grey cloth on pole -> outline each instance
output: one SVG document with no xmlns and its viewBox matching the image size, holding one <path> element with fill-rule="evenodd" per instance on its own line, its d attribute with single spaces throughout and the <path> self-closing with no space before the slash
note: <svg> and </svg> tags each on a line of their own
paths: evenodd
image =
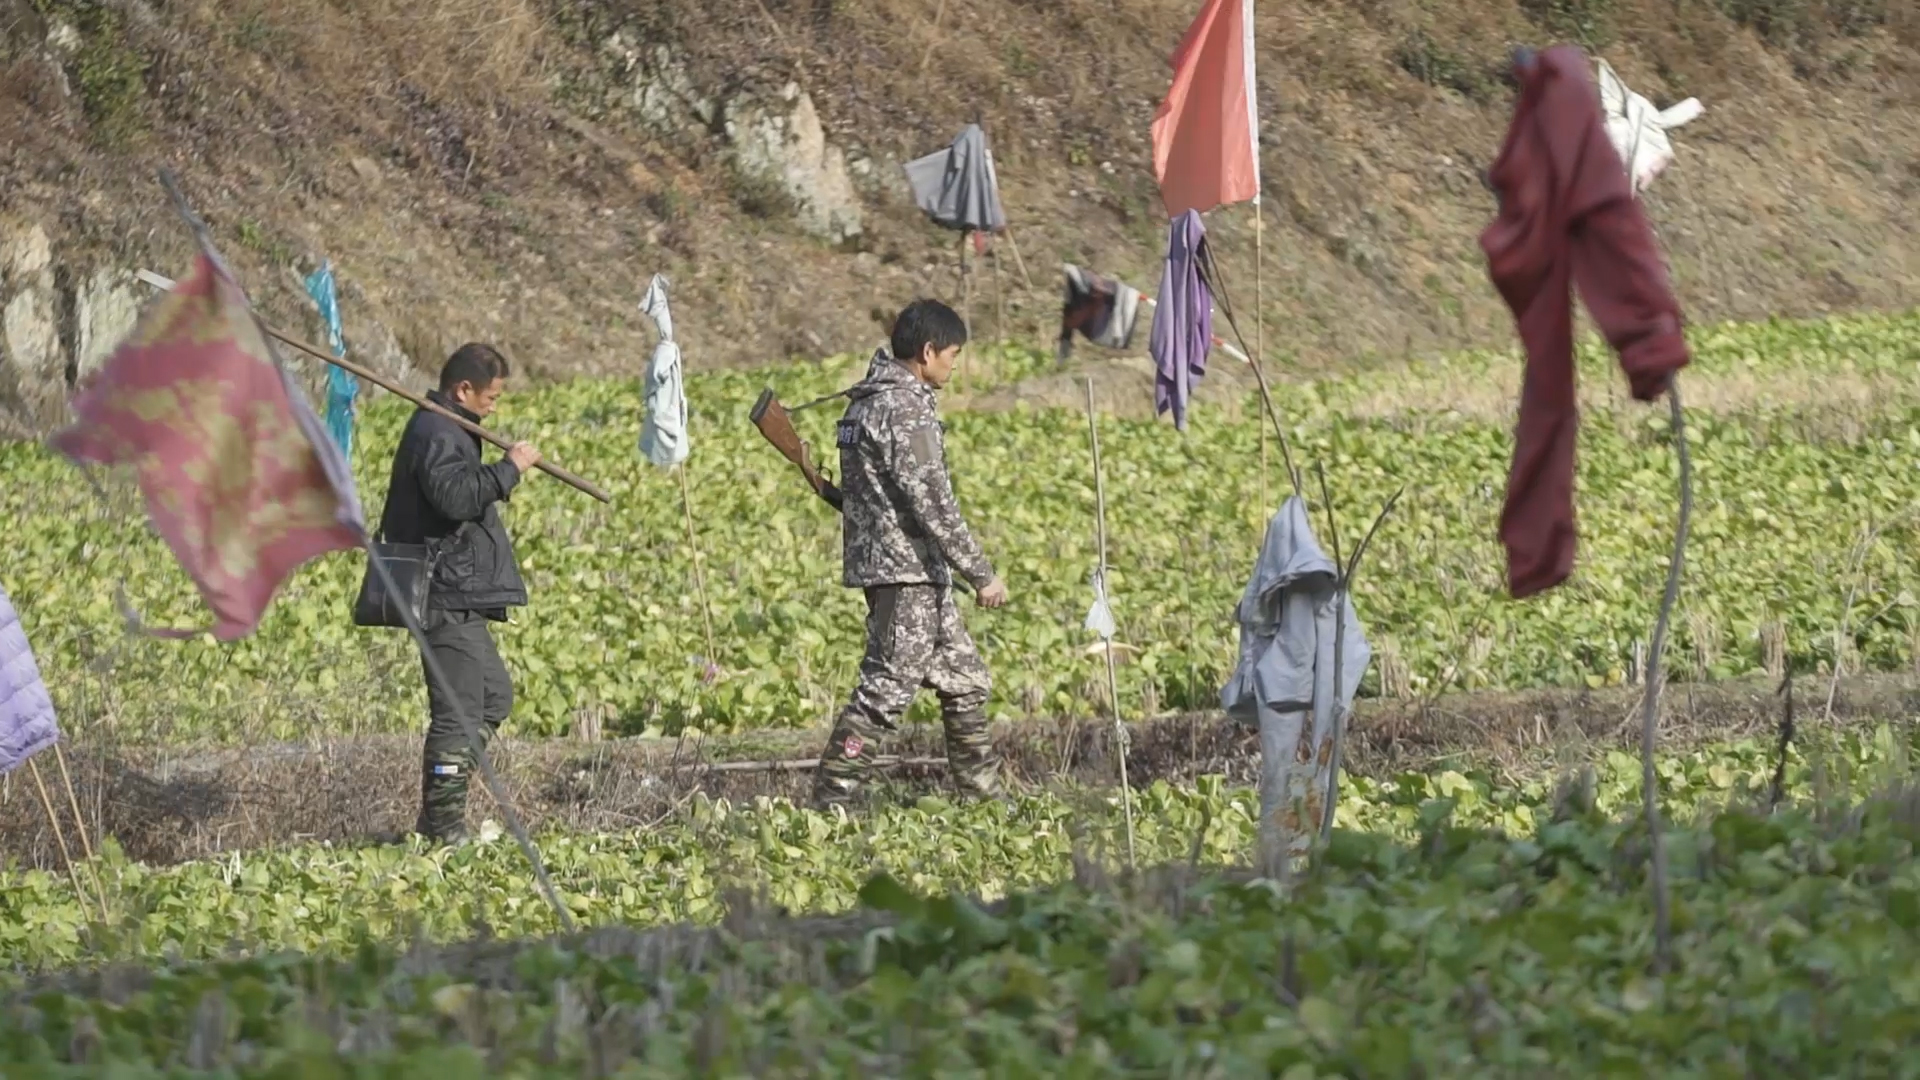
<svg viewBox="0 0 1920 1080">
<path fill-rule="evenodd" d="M 916 204 L 938 224 L 949 229 L 982 232 L 999 232 L 1006 228 L 1007 222 L 998 191 L 997 180 L 984 132 L 976 123 L 967 125 L 949 147 L 906 163 L 904 169 Z"/>
<path fill-rule="evenodd" d="M 1236 610 L 1240 640 L 1240 658 L 1221 695 L 1222 706 L 1233 718 L 1258 728 L 1261 747 L 1261 836 L 1288 836 L 1293 854 L 1303 853 L 1316 833 L 1326 792 L 1335 714 L 1334 645 L 1338 628 L 1334 599 L 1339 569 L 1315 539 L 1302 498 L 1290 496 L 1270 522 L 1260 556 Z M 1345 597 L 1345 635 L 1337 700 L 1341 712 L 1349 709 L 1372 652 L 1350 597 Z"/>
</svg>

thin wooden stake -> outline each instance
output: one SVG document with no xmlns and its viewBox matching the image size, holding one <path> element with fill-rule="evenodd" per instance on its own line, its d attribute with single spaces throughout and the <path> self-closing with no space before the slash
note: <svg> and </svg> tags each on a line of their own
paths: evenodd
<svg viewBox="0 0 1920 1080">
<path fill-rule="evenodd" d="M 56 741 L 53 747 L 62 781 L 73 813 L 85 857 L 91 861 L 94 855 L 85 825 L 85 820 L 79 809 L 77 799 L 60 743 Z"/>
<path fill-rule="evenodd" d="M 1026 290 L 1031 293 L 1034 288 L 1033 282 L 1026 268 L 1011 227 L 1009 224 L 1004 230 L 1016 260 L 1016 266 L 1020 273 Z"/>
<path fill-rule="evenodd" d="M 1792 674 L 1789 669 L 1776 693 L 1784 698 L 1776 767 L 1770 787 L 1769 812 L 1775 811 L 1783 798 L 1788 757 L 1795 734 L 1795 725 Z"/>
<path fill-rule="evenodd" d="M 967 249 L 971 234 L 962 231 L 959 252 L 959 262 L 963 288 L 963 306 L 962 313 L 963 323 L 970 339 L 974 336 L 971 319 L 972 288 L 973 284 L 972 270 L 967 255 Z M 966 389 L 966 377 L 967 361 L 966 352 L 963 350 L 956 375 L 956 389 L 963 394 Z"/>
<path fill-rule="evenodd" d="M 1334 689 L 1335 697 L 1332 728 L 1332 741 L 1324 813 L 1321 824 L 1321 840 L 1323 844 L 1329 839 L 1339 796 L 1339 776 L 1343 763 L 1346 711 L 1341 702 L 1344 683 L 1343 652 L 1347 600 L 1353 579 L 1364 555 L 1378 530 L 1394 509 L 1405 490 L 1403 485 L 1386 503 L 1348 561 L 1339 568 L 1340 579 L 1336 588 L 1336 637 L 1334 653 Z M 1325 498 L 1324 475 L 1322 471 L 1323 493 Z"/>
<path fill-rule="evenodd" d="M 77 898 L 83 909 L 86 905 L 87 893 L 72 859 L 70 849 L 35 760 L 29 758 L 27 764 L 39 799 L 47 815 Z M 103 922 L 107 919 L 103 900 L 97 900 Z"/>
<path fill-rule="evenodd" d="M 100 899 L 104 917 L 105 912 L 104 891 L 99 875 L 86 821 L 81 812 L 60 742 L 56 740 L 53 748 L 64 788 L 75 819 L 75 826 L 79 835 L 89 874 L 94 886 L 96 894 Z"/>
<path fill-rule="evenodd" d="M 1117 686 L 1117 676 L 1112 643 L 1109 639 L 1105 644 L 1104 653 L 1110 700 L 1119 752 L 1119 767 L 1122 790 L 1129 866 L 1136 868 L 1135 835 L 1127 757 L 1130 740 L 1121 716 Z M 1107 542 L 1103 473 L 1094 403 L 1093 379 L 1088 378 L 1085 383 L 1090 442 L 1096 493 L 1096 530 L 1098 549 L 1098 571 L 1102 593 L 1112 602 L 1108 589 Z"/>
<path fill-rule="evenodd" d="M 1257 193 L 1254 200 L 1256 251 L 1256 302 L 1254 311 L 1255 355 L 1265 358 L 1264 345 L 1264 214 Z M 1269 508 L 1268 495 L 1269 460 L 1265 425 L 1256 425 L 1259 436 L 1259 476 L 1258 485 L 1260 504 L 1264 516 Z"/>
<path fill-rule="evenodd" d="M 921 73 L 925 73 L 930 63 L 931 57 L 939 42 L 939 31 L 946 7 L 946 0 L 940 0 L 933 19 L 931 38 L 924 53 L 920 67 Z"/>
<path fill-rule="evenodd" d="M 1659 696 L 1664 682 L 1664 651 L 1671 615 L 1678 597 L 1686 542 L 1689 533 L 1692 496 L 1690 457 L 1684 427 L 1684 414 L 1675 376 L 1668 390 L 1671 422 L 1679 468 L 1679 506 L 1669 570 L 1649 653 L 1645 693 L 1642 706 L 1643 807 L 1650 838 L 1650 876 L 1654 897 L 1656 950 L 1653 964 L 1655 974 L 1664 974 L 1671 966 L 1671 934 L 1666 847 L 1659 806 L 1655 761 Z"/>
<path fill-rule="evenodd" d="M 996 337 L 1005 342 L 1009 337 L 1005 324 L 1005 307 L 1001 276 L 1001 269 L 998 248 L 990 249 L 992 276 L 995 297 L 996 319 Z"/>
<path fill-rule="evenodd" d="M 695 520 L 692 509 L 687 465 L 683 462 L 676 469 L 679 477 L 687 535 L 691 554 L 696 588 L 701 607 L 707 650 L 708 672 L 717 671 L 719 667 L 716 640 L 712 619 L 711 608 L 705 585 L 700 552 L 695 529 Z"/>
<path fill-rule="evenodd" d="M 1282 452 L 1284 462 L 1293 491 L 1298 496 L 1303 494 L 1302 476 L 1294 461 L 1289 440 L 1282 425 L 1260 362 L 1257 357 L 1247 356 L 1246 360 L 1255 375 L 1263 407 L 1273 427 Z M 1240 334 L 1230 306 L 1224 300 L 1226 293 L 1217 264 L 1211 255 L 1211 248 L 1204 244 L 1199 251 L 1203 277 L 1216 292 L 1217 296 L 1222 297 L 1221 309 L 1234 333 L 1244 346 L 1245 338 Z"/>
</svg>

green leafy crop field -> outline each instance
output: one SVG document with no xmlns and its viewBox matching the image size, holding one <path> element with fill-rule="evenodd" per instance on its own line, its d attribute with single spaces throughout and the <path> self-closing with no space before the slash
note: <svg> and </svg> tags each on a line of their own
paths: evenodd
<svg viewBox="0 0 1920 1080">
<path fill-rule="evenodd" d="M 592 931 L 579 938 L 519 941 L 553 927 L 511 842 L 490 842 L 455 851 L 296 849 L 154 871 L 105 860 L 110 924 L 99 925 L 47 874 L 0 874 L 0 1051 L 8 1076 L 183 1075 L 190 1069 L 245 1076 L 577 1075 L 1282 1076 L 1529 1076 L 1580 1063 L 1605 1076 L 1911 1075 L 1920 1028 L 1920 868 L 1908 729 L 1824 739 L 1789 771 L 1791 804 L 1765 813 L 1769 754 L 1748 744 L 1666 758 L 1658 770 L 1670 809 L 1676 968 L 1653 976 L 1644 830 L 1609 813 L 1636 800 L 1638 762 L 1611 755 L 1596 769 L 1593 806 L 1556 801 L 1552 785 L 1442 772 L 1355 786 L 1331 845 L 1286 889 L 1230 868 L 1251 846 L 1249 794 L 1212 783 L 1140 793 L 1141 860 L 1165 868 L 1140 878 L 1116 874 L 1118 814 L 1113 795 L 1029 796 L 1011 803 L 900 806 L 854 820 L 775 804 L 698 806 L 685 822 L 651 833 L 546 838 L 561 893 Z M 139 959 L 144 970 L 34 974 L 80 959 Z M 636 929 L 678 919 L 719 926 L 714 932 Z M 406 943 L 467 936 L 484 926 L 483 940 L 438 949 Z M 814 918 L 768 918 L 771 904 Z"/>
<path fill-rule="evenodd" d="M 762 798 L 743 806 L 697 797 L 684 816 L 654 829 L 606 834 L 554 832 L 539 841 L 556 885 L 578 919 L 586 923 L 642 926 L 711 921 L 723 914 L 728 891 L 750 891 L 793 912 L 832 913 L 851 907 L 865 878 L 883 868 L 915 892 L 963 892 L 992 898 L 1061 879 L 1077 853 L 1112 865 L 1126 850 L 1118 790 L 1030 792 L 1012 800 L 956 804 L 934 796 L 849 817 Z M 529 866 L 509 838 L 466 848 L 306 845 L 154 869 L 109 855 L 99 868 L 110 918 L 105 926 L 77 899 L 65 877 L 43 871 L 0 870 L 0 964 L 37 968 L 108 959 L 206 958 L 233 947 L 331 952 L 370 941 L 455 940 L 485 925 L 489 933 L 518 938 L 555 932 L 555 916 L 539 897 Z M 1557 779 L 1442 770 L 1377 779 L 1345 777 L 1337 824 L 1346 829 L 1410 841 L 1445 814 L 1456 824 L 1532 837 L 1550 820 L 1560 794 Z M 1205 778 L 1189 788 L 1158 783 L 1135 796 L 1137 858 L 1144 865 L 1199 857 L 1210 864 L 1243 863 L 1253 850 L 1256 807 L 1252 791 Z M 1669 814 L 1683 821 L 1727 804 L 1763 799 L 1774 768 L 1769 748 L 1741 742 L 1662 756 L 1657 769 Z M 1883 725 L 1877 731 L 1827 738 L 1791 762 L 1788 795 L 1855 797 L 1908 774 L 1912 733 Z M 1604 816 L 1639 805 L 1640 761 L 1615 750 L 1593 766 L 1592 804 Z"/>
<path fill-rule="evenodd" d="M 691 375 L 693 511 L 724 677 L 703 682 L 704 633 L 677 481 L 639 460 L 637 382 L 574 383 L 512 397 L 496 424 L 613 491 L 606 508 L 542 476 L 523 488 L 508 514 L 535 597 L 502 639 L 519 688 L 513 726 L 525 734 L 563 734 L 590 720 L 611 734 L 819 724 L 846 695 L 860 651 L 860 599 L 838 585 L 839 523 L 746 422 L 748 404 L 769 381 L 791 403 L 847 385 L 865 361 L 846 357 L 774 371 Z M 1325 465 L 1348 543 L 1395 488 L 1408 494 L 1374 543 L 1356 598 L 1381 655 L 1365 692 L 1422 693 L 1444 678 L 1463 688 L 1618 683 L 1650 624 L 1672 529 L 1675 464 L 1662 410 L 1601 405 L 1583 427 L 1579 481 L 1581 567 L 1568 587 L 1523 605 L 1506 602 L 1495 525 L 1511 447 L 1507 402 L 1519 383 L 1513 357 L 1486 353 L 1385 372 L 1281 384 L 1279 395 L 1299 455 Z M 1698 509 L 1671 662 L 1676 677 L 1744 674 L 1763 666 L 1762 627 L 1779 624 L 1795 668 L 1911 666 L 1920 625 L 1910 523 L 1920 466 L 1920 314 L 1698 330 L 1690 382 Z M 0 514 L 10 523 L 4 576 L 67 717 L 110 720 L 117 738 L 227 741 L 418 729 L 424 714 L 416 659 L 395 633 L 354 630 L 346 614 L 365 559 L 340 553 L 294 578 L 255 637 L 233 645 L 126 640 L 114 604 L 117 581 L 150 623 L 197 625 L 198 603 L 123 486 L 99 500 L 72 467 L 35 446 L 0 446 Z M 1282 483 L 1277 461 L 1263 486 L 1254 411 L 1204 406 L 1184 438 L 1164 422 L 1104 421 L 1114 598 L 1123 640 L 1140 651 L 1122 672 L 1124 700 L 1151 708 L 1212 707 L 1235 646 L 1231 611 Z M 996 674 L 996 716 L 1085 714 L 1102 687 L 1082 626 L 1094 561 L 1093 490 L 1083 416 L 1068 408 L 949 412 L 949 449 L 961 502 L 1015 596 L 1009 608 L 969 616 Z M 378 513 L 390 448 L 407 411 L 390 398 L 369 408 L 355 454 L 363 500 Z M 975 381 L 1010 383 L 1051 365 L 1033 353 L 987 349 L 976 363 Z M 1619 376 L 1595 350 L 1582 359 L 1587 386 L 1619 388 Z M 800 418 L 815 446 L 829 446 L 832 405 Z M 1841 386 L 1867 389 L 1854 400 L 1831 396 Z"/>
</svg>

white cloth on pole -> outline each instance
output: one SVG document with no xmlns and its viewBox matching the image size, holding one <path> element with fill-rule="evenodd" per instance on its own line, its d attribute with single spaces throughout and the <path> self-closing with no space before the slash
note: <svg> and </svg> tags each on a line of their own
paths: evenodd
<svg viewBox="0 0 1920 1080">
<path fill-rule="evenodd" d="M 1304 501 L 1292 495 L 1270 521 L 1258 561 L 1237 608 L 1240 658 L 1220 697 L 1227 714 L 1258 729 L 1261 749 L 1261 837 L 1287 836 L 1292 854 L 1304 854 L 1317 833 L 1328 782 L 1336 702 L 1342 714 L 1349 709 L 1372 653 L 1350 596 L 1346 596 L 1340 679 L 1336 695 L 1333 651 L 1339 622 L 1334 601 L 1339 569 L 1314 538 Z"/>
<path fill-rule="evenodd" d="M 665 468 L 685 462 L 690 452 L 687 430 L 688 408 L 684 390 L 681 352 L 675 340 L 668 300 L 669 283 L 663 275 L 654 274 L 639 306 L 642 312 L 656 324 L 660 336 L 645 375 L 645 408 L 639 446 L 641 454 L 654 465 Z"/>
<path fill-rule="evenodd" d="M 1705 109 L 1696 98 L 1689 98 L 1665 110 L 1659 110 L 1645 97 L 1629 89 L 1615 71 L 1603 60 L 1596 59 L 1598 83 L 1608 136 L 1630 177 L 1634 194 L 1640 195 L 1673 160 L 1673 149 L 1667 133 L 1697 118 Z"/>
</svg>

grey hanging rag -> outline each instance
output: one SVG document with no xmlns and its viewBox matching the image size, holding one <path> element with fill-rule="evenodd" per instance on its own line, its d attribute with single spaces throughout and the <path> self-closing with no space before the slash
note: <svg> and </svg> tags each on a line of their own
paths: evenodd
<svg viewBox="0 0 1920 1080">
<path fill-rule="evenodd" d="M 1090 341 L 1105 348 L 1122 349 L 1129 348 L 1137 325 L 1142 296 L 1137 290 L 1116 279 L 1106 277 L 1071 264 L 1063 264 L 1066 284 L 1056 361 L 1063 362 L 1070 356 L 1073 333 L 1077 330 Z"/>
<path fill-rule="evenodd" d="M 991 157 L 984 132 L 976 123 L 967 125 L 949 147 L 906 163 L 904 167 L 915 203 L 938 224 L 949 229 L 977 232 L 1000 232 L 1007 226 Z"/>
<path fill-rule="evenodd" d="M 1288 836 L 1294 855 L 1303 852 L 1317 830 L 1326 793 L 1336 701 L 1342 713 L 1349 709 L 1372 651 L 1351 600 L 1347 596 L 1339 687 L 1336 695 L 1333 653 L 1338 627 L 1334 599 L 1338 569 L 1316 541 L 1303 500 L 1290 496 L 1269 523 L 1261 554 L 1237 608 L 1240 658 L 1220 697 L 1227 714 L 1258 729 L 1261 748 L 1260 804 L 1262 836 Z"/>
</svg>

